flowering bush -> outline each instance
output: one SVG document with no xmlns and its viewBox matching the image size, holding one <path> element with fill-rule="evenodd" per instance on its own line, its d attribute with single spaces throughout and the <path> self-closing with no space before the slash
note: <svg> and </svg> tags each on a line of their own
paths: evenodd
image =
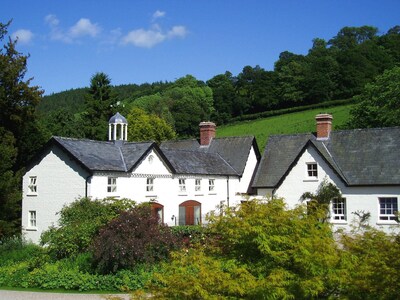
<svg viewBox="0 0 400 300">
<path fill-rule="evenodd" d="M 169 251 L 176 246 L 176 240 L 172 234 L 169 227 L 161 224 L 156 216 L 152 216 L 150 206 L 146 205 L 142 205 L 134 208 L 127 212 L 123 212 L 116 218 L 100 230 L 99 235 L 95 238 L 91 249 L 94 255 L 94 261 L 97 266 L 98 270 L 104 273 L 115 272 L 122 269 L 132 269 L 138 263 L 148 263 L 150 264 L 168 257 Z"/>
</svg>

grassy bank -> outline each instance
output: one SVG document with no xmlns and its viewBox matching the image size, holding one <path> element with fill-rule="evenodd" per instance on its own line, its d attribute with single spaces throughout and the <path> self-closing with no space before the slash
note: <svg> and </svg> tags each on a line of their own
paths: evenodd
<svg viewBox="0 0 400 300">
<path fill-rule="evenodd" d="M 320 113 L 329 113 L 333 115 L 333 129 L 337 128 L 345 124 L 348 119 L 350 110 L 353 105 L 344 105 L 330 108 L 323 112 L 320 108 L 300 112 L 292 113 L 256 120 L 238 123 L 239 124 L 227 125 L 218 127 L 217 132 L 218 137 L 253 135 L 256 137 L 260 150 L 263 151 L 270 135 L 283 134 L 291 134 L 298 133 L 315 132 L 315 116 Z"/>
</svg>

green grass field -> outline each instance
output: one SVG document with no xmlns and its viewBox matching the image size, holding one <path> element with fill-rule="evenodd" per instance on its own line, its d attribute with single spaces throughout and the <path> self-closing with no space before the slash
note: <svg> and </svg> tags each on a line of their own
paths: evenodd
<svg viewBox="0 0 400 300">
<path fill-rule="evenodd" d="M 286 114 L 253 121 L 242 122 L 237 124 L 221 126 L 217 128 L 217 137 L 252 135 L 256 137 L 260 151 L 263 152 L 269 136 L 271 135 L 316 132 L 316 127 L 315 116 L 320 113 L 329 113 L 333 115 L 333 129 L 343 125 L 348 119 L 350 110 L 353 105 L 346 105 L 329 108 L 324 112 L 320 108 L 306 111 Z"/>
</svg>

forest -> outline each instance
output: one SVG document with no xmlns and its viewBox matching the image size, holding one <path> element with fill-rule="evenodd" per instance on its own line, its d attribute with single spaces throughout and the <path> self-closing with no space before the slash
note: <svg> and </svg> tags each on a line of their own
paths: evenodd
<svg viewBox="0 0 400 300">
<path fill-rule="evenodd" d="M 328 41 L 316 38 L 306 56 L 285 51 L 280 54 L 271 72 L 259 66 L 245 66 L 237 76 L 227 71 L 204 82 L 188 75 L 174 81 L 113 86 L 108 75 L 99 71 L 88 80 L 89 87 L 43 96 L 44 91 L 25 78 L 29 56 L 17 51 L 17 41 L 7 37 L 9 23 L 0 23 L 0 191 L 0 286 L 24 288 L 134 291 L 145 293 L 149 290 L 160 299 L 251 299 L 397 299 L 399 289 L 398 271 L 400 264 L 399 235 L 390 235 L 366 225 L 366 215 L 361 213 L 351 235 L 343 233 L 335 235 L 326 220 L 326 211 L 319 201 L 319 195 L 315 196 L 316 209 L 308 213 L 304 205 L 291 210 L 285 209 L 284 199 L 269 199 L 249 201 L 237 207 L 221 207 L 222 214 L 209 215 L 209 227 L 165 227 L 149 214 L 149 207 L 120 199 L 80 199 L 60 212 L 60 226 L 50 228 L 41 238 L 46 247 L 26 243 L 21 237 L 21 179 L 30 160 L 52 135 L 105 140 L 108 119 L 117 111 L 123 114 L 131 125 L 128 133 L 130 141 L 154 140 L 158 142 L 168 139 L 197 137 L 199 121 L 211 120 L 219 124 L 227 124 L 241 120 L 261 118 L 271 114 L 352 102 L 352 108 L 345 128 L 358 128 L 400 126 L 400 25 L 381 35 L 375 26 L 344 27 Z M 336 188 L 321 186 L 318 192 L 322 195 L 325 188 Z M 126 251 L 127 244 L 132 251 Z"/>
</svg>

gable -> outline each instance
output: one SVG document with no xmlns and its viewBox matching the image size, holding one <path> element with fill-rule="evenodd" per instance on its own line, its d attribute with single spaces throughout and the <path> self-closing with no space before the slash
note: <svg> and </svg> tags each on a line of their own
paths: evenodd
<svg viewBox="0 0 400 300">
<path fill-rule="evenodd" d="M 269 140 L 262 158 L 253 184 L 254 188 L 275 188 L 280 184 L 307 147 L 314 147 L 323 159 L 345 184 L 349 186 L 378 185 L 400 185 L 400 179 L 400 134 L 400 127 L 392 128 L 368 129 L 339 131 L 332 131 L 328 140 L 317 140 L 315 136 L 311 134 L 271 136 Z"/>
<path fill-rule="evenodd" d="M 311 134 L 301 134 L 299 135 L 283 136 L 285 135 L 277 136 L 270 136 L 263 155 L 262 157 L 253 182 L 253 187 L 257 188 L 262 187 L 269 187 L 273 188 L 277 186 L 285 175 L 291 168 L 293 164 L 298 158 L 301 152 L 304 151 L 305 147 L 311 136 Z"/>
<path fill-rule="evenodd" d="M 133 174 L 159 175 L 170 175 L 174 172 L 170 168 L 162 155 L 159 154 L 161 153 L 154 148 L 146 154 L 132 171 Z"/>
<path fill-rule="evenodd" d="M 40 174 L 42 178 L 49 178 L 65 180 L 64 176 L 67 174 L 77 174 L 75 175 L 82 178 L 86 178 L 90 173 L 87 169 L 78 162 L 70 157 L 70 155 L 63 149 L 57 145 L 51 144 L 41 151 L 40 155 L 36 156 L 35 160 L 30 162 L 26 170 L 25 177 L 33 174 L 36 175 Z M 55 176 L 50 176 L 53 172 Z"/>
</svg>

